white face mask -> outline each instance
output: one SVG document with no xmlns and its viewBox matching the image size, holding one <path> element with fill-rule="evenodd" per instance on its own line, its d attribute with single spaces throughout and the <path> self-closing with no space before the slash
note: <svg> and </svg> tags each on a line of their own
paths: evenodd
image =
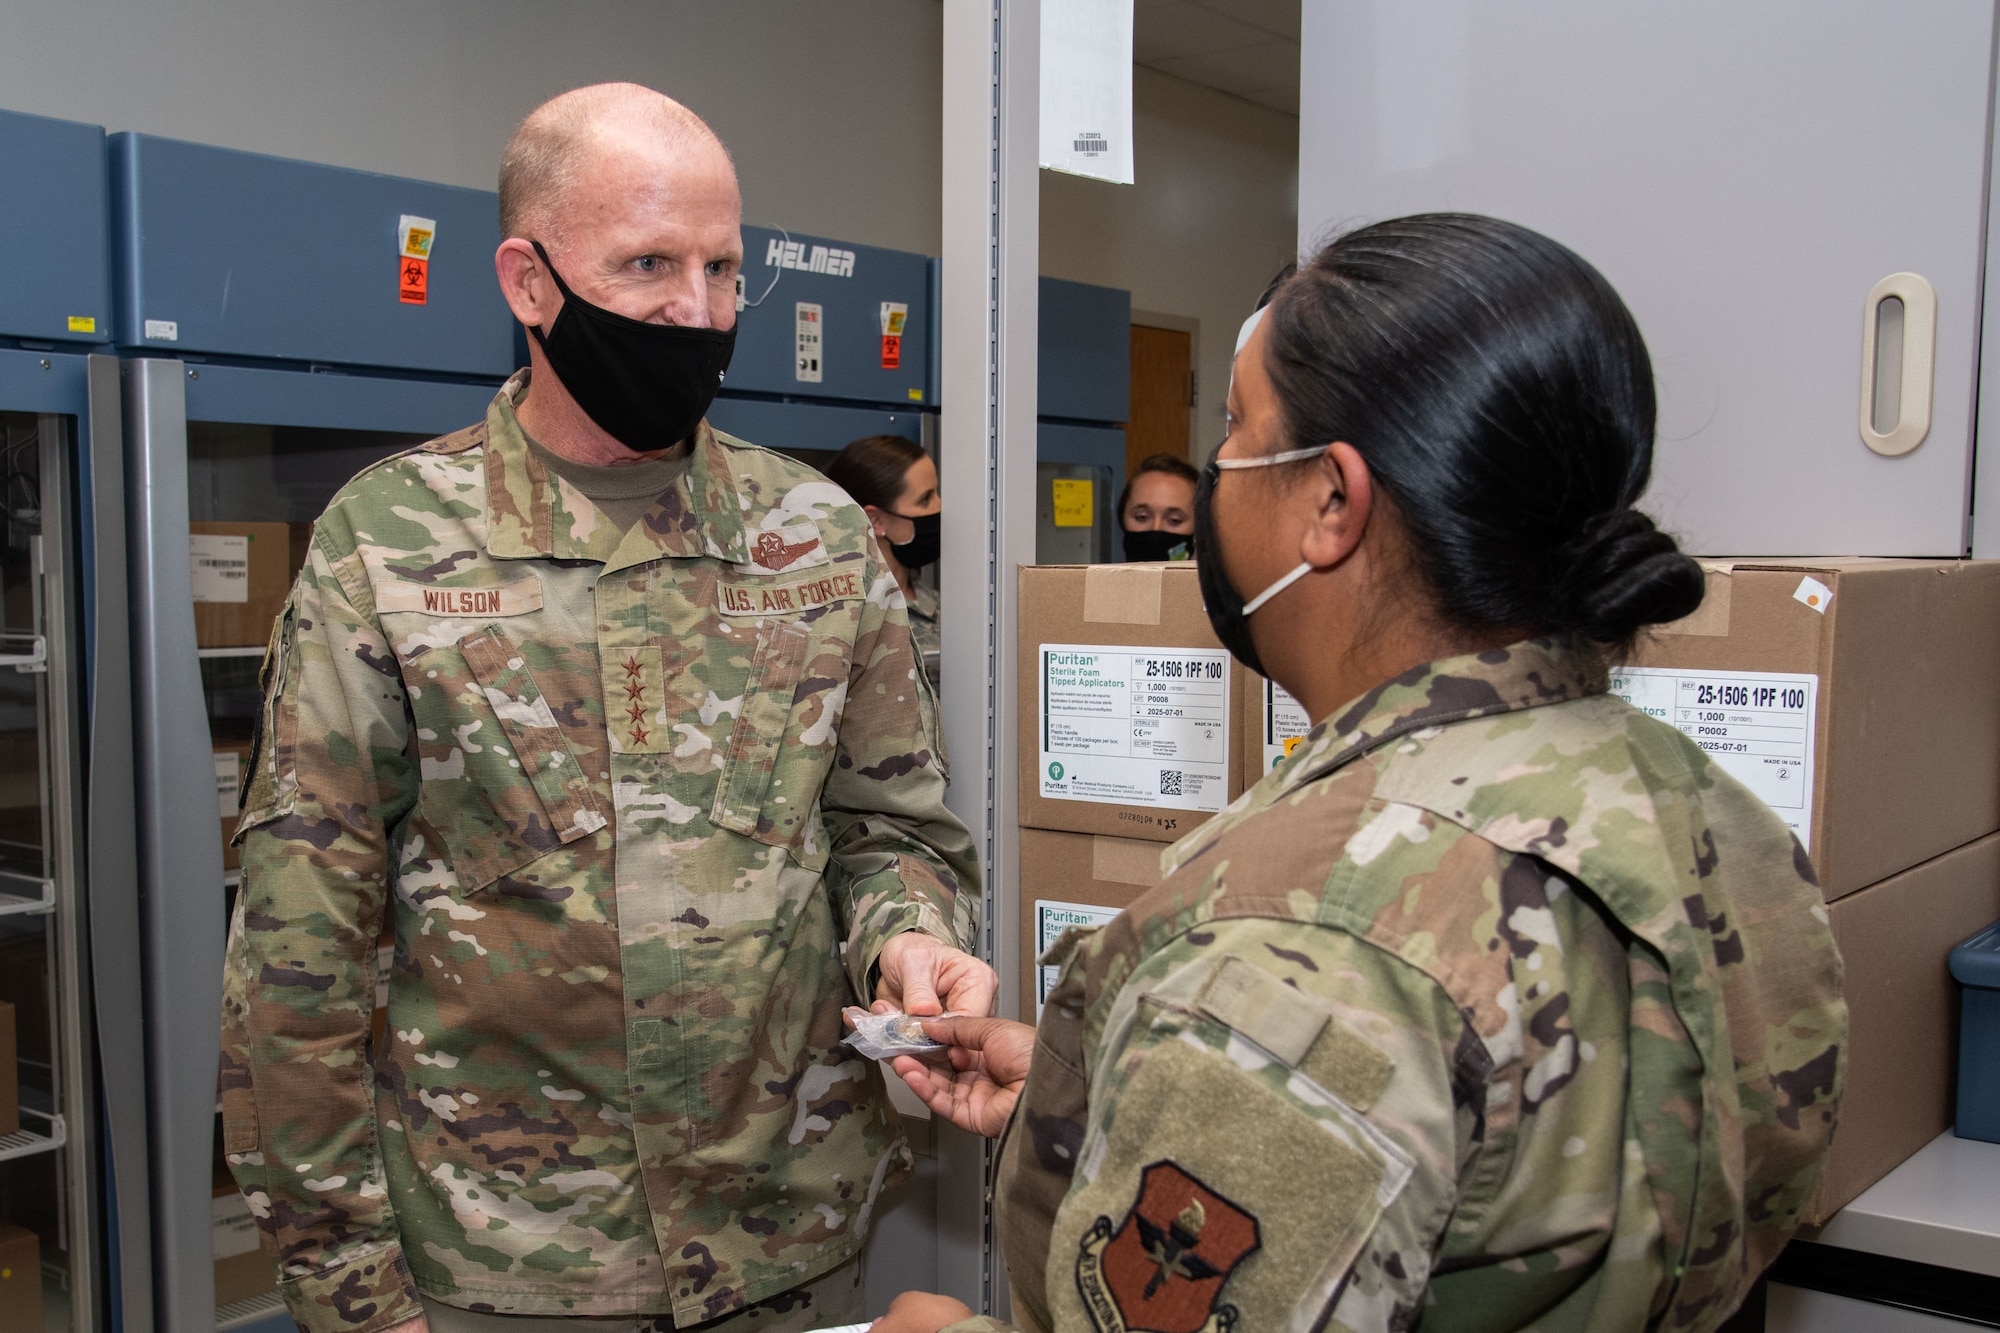
<svg viewBox="0 0 2000 1333">
<path fill-rule="evenodd" d="M 1235 470 L 1279 465 L 1313 458 L 1325 453 L 1325 447 L 1291 450 L 1268 456 L 1243 459 L 1211 459 L 1211 465 L 1220 470 Z M 1302 560 L 1298 565 L 1255 597 L 1245 603 L 1240 614 L 1245 619 L 1277 595 L 1312 571 L 1314 567 L 1308 562 Z"/>
</svg>

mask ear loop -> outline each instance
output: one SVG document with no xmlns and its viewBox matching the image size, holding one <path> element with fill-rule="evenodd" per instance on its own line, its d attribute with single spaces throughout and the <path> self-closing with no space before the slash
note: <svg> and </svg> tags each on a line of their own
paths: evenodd
<svg viewBox="0 0 2000 1333">
<path fill-rule="evenodd" d="M 1211 458 L 1210 462 L 1219 469 L 1232 470 L 1272 466 L 1309 459 L 1323 454 L 1326 449 L 1322 447 L 1296 449 L 1267 456 L 1242 459 Z"/>
<path fill-rule="evenodd" d="M 1243 469 L 1277 465 L 1307 460 L 1324 454 L 1325 447 L 1290 450 L 1268 456 L 1245 459 L 1229 459 L 1211 458 L 1210 463 L 1219 469 Z M 1240 614 L 1245 620 L 1273 598 L 1312 571 L 1315 566 L 1303 561 L 1288 573 L 1246 604 Z"/>
<path fill-rule="evenodd" d="M 1304 561 L 1244 606 L 1241 615 L 1245 620 L 1263 605 L 1314 569 L 1310 563 Z"/>
</svg>

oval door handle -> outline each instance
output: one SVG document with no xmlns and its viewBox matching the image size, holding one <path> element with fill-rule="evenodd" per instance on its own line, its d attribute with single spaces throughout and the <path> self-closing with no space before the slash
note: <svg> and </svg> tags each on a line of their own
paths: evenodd
<svg viewBox="0 0 2000 1333">
<path fill-rule="evenodd" d="M 1927 436 L 1931 422 L 1936 324 L 1935 288 L 1920 274 L 1901 272 L 1884 277 L 1870 292 L 1865 308 L 1862 383 L 1859 428 L 1863 442 L 1873 453 L 1896 458 L 1915 450 Z"/>
</svg>

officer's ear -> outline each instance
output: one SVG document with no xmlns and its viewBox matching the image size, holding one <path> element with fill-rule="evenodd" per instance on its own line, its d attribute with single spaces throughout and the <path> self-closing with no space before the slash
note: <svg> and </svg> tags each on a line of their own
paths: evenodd
<svg viewBox="0 0 2000 1333">
<path fill-rule="evenodd" d="M 547 267 L 528 240 L 514 237 L 502 241 L 495 255 L 496 273 L 502 294 L 515 318 L 525 325 L 549 328 L 561 305 L 561 297 L 549 275 Z"/>
</svg>

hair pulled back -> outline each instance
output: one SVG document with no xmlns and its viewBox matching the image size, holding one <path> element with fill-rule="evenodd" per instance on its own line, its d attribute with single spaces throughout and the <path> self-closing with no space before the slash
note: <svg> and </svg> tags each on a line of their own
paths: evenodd
<svg viewBox="0 0 2000 1333">
<path fill-rule="evenodd" d="M 1391 220 L 1349 232 L 1324 247 L 1277 291 L 1267 317 L 1266 361 L 1292 448 L 1347 441 L 1361 453 L 1407 531 L 1413 559 L 1442 619 L 1457 628 L 1571 636 L 1622 649 L 1643 627 L 1691 614 L 1704 595 L 1703 571 L 1634 505 L 1650 477 L 1656 408 L 1650 359 L 1634 319 L 1607 281 L 1571 250 L 1525 227 L 1478 215 L 1426 214 Z"/>
<path fill-rule="evenodd" d="M 1199 484 L 1200 472 L 1184 458 L 1164 453 L 1155 453 L 1144 458 L 1128 477 L 1120 493 L 1114 512 L 1118 523 L 1122 526 L 1134 483 L 1142 476 L 1157 473 L 1176 477 L 1184 481 L 1192 488 Z"/>
<path fill-rule="evenodd" d="M 876 435 L 857 439 L 846 445 L 824 470 L 827 478 L 843 489 L 860 505 L 872 506 L 892 512 L 905 487 L 908 472 L 925 454 L 920 446 L 904 437 L 893 435 Z"/>
</svg>

